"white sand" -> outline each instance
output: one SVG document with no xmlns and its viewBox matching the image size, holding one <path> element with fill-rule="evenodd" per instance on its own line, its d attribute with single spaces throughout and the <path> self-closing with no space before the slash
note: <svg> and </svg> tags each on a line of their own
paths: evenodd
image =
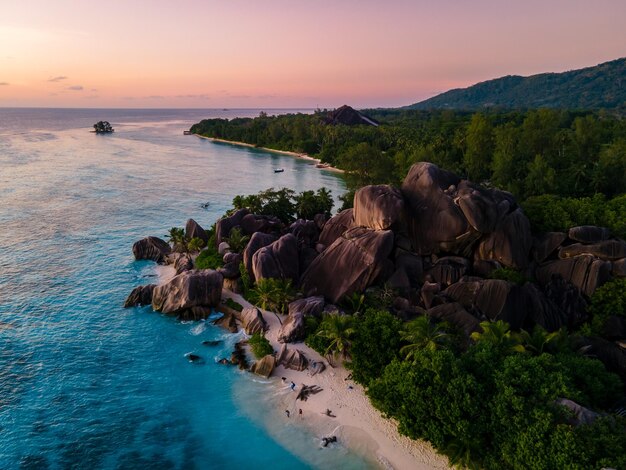
<svg viewBox="0 0 626 470">
<path fill-rule="evenodd" d="M 321 164 L 321 160 L 310 156 L 306 154 L 288 151 L 278 150 L 265 147 L 258 147 L 255 145 L 243 142 L 226 140 L 227 139 L 213 138 L 204 136 L 196 134 L 194 134 L 195 136 L 215 142 L 224 143 L 228 144 L 253 148 L 269 152 L 290 156 L 302 159 L 309 160 L 317 164 Z M 340 173 L 344 173 L 344 170 L 334 167 L 329 165 L 319 169 L 321 169 Z"/>
<path fill-rule="evenodd" d="M 286 369 L 281 366 L 274 370 L 271 380 L 275 381 L 276 395 L 282 396 L 280 409 L 276 410 L 276 419 L 287 419 L 283 410 L 290 409 L 290 422 L 297 422 L 309 428 L 313 434 L 321 438 L 333 435 L 337 436 L 340 444 L 346 446 L 355 452 L 377 462 L 384 468 L 392 468 L 397 470 L 412 469 L 445 469 L 450 468 L 445 457 L 437 454 L 428 442 L 412 440 L 399 434 L 394 421 L 383 417 L 370 403 L 362 387 L 351 380 L 345 380 L 349 373 L 344 367 L 328 368 L 322 373 L 311 377 L 307 371 L 300 372 Z M 277 352 L 282 345 L 277 340 L 280 325 L 275 313 L 264 311 L 264 317 L 270 327 L 266 336 Z M 314 395 L 310 395 L 307 401 L 295 401 L 296 396 L 302 385 L 319 385 L 324 391 Z M 329 365 L 319 354 L 302 343 L 288 345 L 287 347 L 301 350 L 309 360 L 322 361 Z M 223 290 L 223 298 L 229 297 L 244 306 L 251 305 L 238 294 Z M 281 393 L 292 380 L 297 385 L 296 392 Z M 329 417 L 324 414 L 329 408 L 336 417 Z M 300 408 L 303 413 L 302 418 L 297 414 Z M 282 382 L 281 377 L 285 377 L 287 385 Z"/>
</svg>

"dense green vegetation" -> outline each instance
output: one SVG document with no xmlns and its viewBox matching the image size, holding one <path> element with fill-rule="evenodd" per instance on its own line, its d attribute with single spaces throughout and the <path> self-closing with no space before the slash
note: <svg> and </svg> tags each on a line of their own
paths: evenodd
<svg viewBox="0 0 626 470">
<path fill-rule="evenodd" d="M 527 77 L 515 76 L 507 76 L 479 83 L 464 89 L 454 89 L 408 107 L 416 109 L 480 109 L 488 107 L 496 107 L 513 109 L 542 108 L 594 109 L 607 108 L 626 111 L 626 90 L 621 83 L 626 73 L 626 59 L 619 59 L 592 67 L 560 73 L 544 73 Z"/>
<path fill-rule="evenodd" d="M 274 353 L 274 350 L 269 341 L 262 333 L 256 332 L 251 337 L 248 342 L 251 347 L 253 353 L 256 358 L 259 359 L 267 355 Z"/>
<path fill-rule="evenodd" d="M 350 190 L 369 184 L 399 184 L 412 164 L 421 161 L 429 161 L 472 180 L 510 191 L 521 201 L 537 196 L 565 198 L 564 206 L 580 198 L 600 193 L 609 200 L 626 192 L 626 121 L 600 112 L 578 112 L 548 109 L 526 111 L 473 113 L 456 111 L 374 110 L 367 113 L 382 123 L 379 127 L 365 126 L 326 125 L 323 121 L 325 114 L 322 110 L 310 115 L 263 116 L 253 119 L 209 119 L 194 125 L 191 130 L 199 134 L 232 140 L 243 141 L 261 146 L 307 153 L 346 170 L 346 181 Z M 626 219 L 623 198 L 613 203 L 618 221 Z M 604 214 L 596 213 L 599 224 L 605 224 Z"/>
<path fill-rule="evenodd" d="M 311 220 L 317 214 L 323 214 L 330 216 L 334 203 L 331 192 L 325 188 L 321 188 L 316 191 L 304 191 L 298 194 L 287 188 L 278 189 L 270 188 L 253 195 L 237 195 L 233 200 L 233 211 L 238 209 L 247 208 L 253 213 L 259 215 L 277 216 L 283 223 L 290 223 L 297 219 L 306 219 Z"/>
<path fill-rule="evenodd" d="M 573 425 L 571 412 L 556 402 L 564 397 L 598 412 L 608 412 L 623 393 L 623 385 L 616 375 L 608 372 L 602 363 L 575 352 L 570 346 L 570 339 L 565 331 L 550 333 L 538 328 L 532 332 L 513 333 L 505 322 L 482 323 L 483 333 L 474 335 L 473 345 L 463 348 L 448 326 L 423 316 L 404 324 L 388 311 L 367 307 L 363 315 L 329 315 L 320 319 L 307 319 L 307 344 L 333 359 L 344 359 L 355 380 L 365 385 L 374 405 L 387 415 L 398 420 L 400 432 L 414 438 L 427 439 L 454 464 L 474 468 L 572 468 L 579 469 L 609 467 L 622 469 L 626 463 L 626 421 L 608 413 L 591 424 Z"/>
<path fill-rule="evenodd" d="M 206 231 L 208 238 L 207 246 L 202 250 L 196 258 L 194 264 L 197 269 L 216 269 L 223 266 L 223 256 L 219 255 L 217 248 L 215 228 L 215 223 L 210 229 Z"/>
</svg>

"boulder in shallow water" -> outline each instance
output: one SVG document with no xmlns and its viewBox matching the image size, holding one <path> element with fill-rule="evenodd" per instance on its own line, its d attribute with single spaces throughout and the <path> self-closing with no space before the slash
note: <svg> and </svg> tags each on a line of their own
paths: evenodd
<svg viewBox="0 0 626 470">
<path fill-rule="evenodd" d="M 221 274 L 212 270 L 190 270 L 177 275 L 168 282 L 153 289 L 152 306 L 154 310 L 166 313 L 180 314 L 189 309 L 196 307 L 214 307 L 219 305 L 222 290 L 223 278 Z"/>
<path fill-rule="evenodd" d="M 398 189 L 388 185 L 370 185 L 361 188 L 355 192 L 353 213 L 355 226 L 362 226 L 376 230 L 386 230 L 398 227 L 404 217 L 404 201 L 401 193 Z"/>
<path fill-rule="evenodd" d="M 237 333 L 239 330 L 236 319 L 234 315 L 230 313 L 225 313 L 223 316 L 213 321 L 214 325 L 227 329 L 231 333 Z"/>
<path fill-rule="evenodd" d="M 275 356 L 271 355 L 267 355 L 252 364 L 250 371 L 265 378 L 269 378 L 276 366 L 276 360 Z"/>
<path fill-rule="evenodd" d="M 388 259 L 393 249 L 394 239 L 393 231 L 376 231 L 362 227 L 354 227 L 346 232 L 314 260 L 302 277 L 301 288 L 305 295 L 322 295 L 332 303 L 336 303 L 345 296 L 357 292 L 362 292 L 374 282 L 383 273 L 390 270 L 389 275 L 393 274 L 393 263 Z"/>
<path fill-rule="evenodd" d="M 150 305 L 152 302 L 152 293 L 157 284 L 150 284 L 148 285 L 135 287 L 124 303 L 124 308 L 139 306 Z"/>
<path fill-rule="evenodd" d="M 171 248 L 167 242 L 157 237 L 149 236 L 134 243 L 132 248 L 133 254 L 136 260 L 152 260 L 158 263 L 163 263 L 168 255 L 171 253 Z"/>
<path fill-rule="evenodd" d="M 186 224 L 185 230 L 185 234 L 186 238 L 190 240 L 194 238 L 202 239 L 206 246 L 208 242 L 208 237 L 206 231 L 193 219 L 189 219 Z"/>
<path fill-rule="evenodd" d="M 297 242 L 296 238 L 291 234 L 286 234 L 273 243 L 258 250 L 252 257 L 252 272 L 256 281 L 268 278 L 291 280 L 294 286 L 297 284 L 299 276 L 299 256 Z"/>
<path fill-rule="evenodd" d="M 246 333 L 246 334 L 251 335 L 255 333 L 262 333 L 267 330 L 268 326 L 261 312 L 258 308 L 254 307 L 243 308 L 239 315 L 239 318 Z"/>
</svg>

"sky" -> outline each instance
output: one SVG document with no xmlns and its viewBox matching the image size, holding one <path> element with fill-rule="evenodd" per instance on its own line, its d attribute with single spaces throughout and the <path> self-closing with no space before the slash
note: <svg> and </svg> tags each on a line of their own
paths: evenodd
<svg viewBox="0 0 626 470">
<path fill-rule="evenodd" d="M 82 0 L 0 0 L 0 107 L 247 108 L 332 108 L 346 103 L 359 108 L 401 106 L 415 103 L 444 91 L 509 74 L 521 75 L 572 70 L 626 56 L 626 0 L 308 0 L 110 0 L 97 2 Z"/>
</svg>

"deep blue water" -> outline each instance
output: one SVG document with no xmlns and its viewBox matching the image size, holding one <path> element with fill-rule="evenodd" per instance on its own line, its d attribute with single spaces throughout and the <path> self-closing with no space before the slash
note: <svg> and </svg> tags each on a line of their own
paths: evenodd
<svg viewBox="0 0 626 470">
<path fill-rule="evenodd" d="M 301 190 L 327 187 L 337 196 L 345 190 L 342 180 L 303 161 L 256 150 L 217 144 L 181 133 L 201 117 L 257 115 L 259 110 L 220 111 L 178 110 L 0 110 L 0 468 L 215 469 L 245 468 L 254 465 L 276 468 L 364 468 L 365 462 L 341 448 L 318 450 L 316 438 L 295 427 L 268 434 L 263 424 L 283 414 L 260 401 L 254 415 L 244 413 L 236 401 L 268 392 L 272 387 L 249 374 L 215 364 L 215 360 L 228 354 L 237 337 L 204 322 L 186 323 L 152 312 L 150 308 L 122 309 L 123 301 L 134 286 L 156 281 L 159 270 L 153 263 L 133 261 L 131 243 L 146 235 L 164 236 L 171 226 L 182 226 L 190 216 L 207 227 L 230 206 L 233 195 L 252 193 L 273 186 Z M 90 126 L 100 119 L 110 120 L 117 131 L 110 136 L 88 133 Z M 207 358 L 204 366 L 189 364 L 183 356 L 192 351 Z M 220 338 L 226 343 L 213 348 L 200 345 L 203 340 Z M 274 174 L 273 167 L 284 167 L 285 173 Z M 209 201 L 208 211 L 200 205 Z M 289 440 L 301 443 L 290 447 Z"/>
</svg>

